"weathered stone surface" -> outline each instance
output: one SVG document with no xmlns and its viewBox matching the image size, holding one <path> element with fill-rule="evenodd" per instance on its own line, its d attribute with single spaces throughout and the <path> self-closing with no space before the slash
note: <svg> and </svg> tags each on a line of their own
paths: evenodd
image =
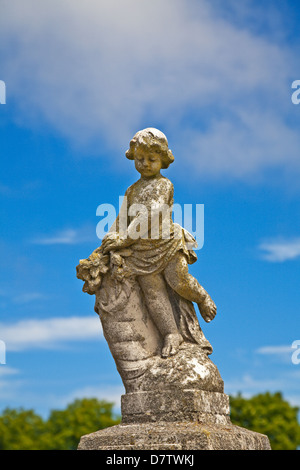
<svg viewBox="0 0 300 470">
<path fill-rule="evenodd" d="M 125 387 L 126 392 L 176 388 L 192 388 L 222 392 L 224 387 L 223 381 L 216 366 L 208 357 L 212 352 L 212 347 L 202 332 L 197 319 L 193 304 L 169 292 L 171 302 L 173 306 L 174 314 L 177 323 L 185 337 L 185 341 L 180 345 L 176 354 L 165 358 L 161 356 L 162 338 L 148 311 L 141 293 L 141 289 L 137 283 L 127 281 L 126 286 L 122 285 L 119 291 L 114 288 L 114 280 L 108 275 L 103 278 L 101 287 L 96 294 L 95 310 L 99 313 L 104 336 L 107 340 L 111 352 Z M 194 331 L 189 332 L 190 324 L 186 325 L 181 314 L 183 310 L 193 319 Z M 198 342 L 193 342 L 193 334 Z"/>
<path fill-rule="evenodd" d="M 217 392 L 210 392 L 199 390 L 171 390 L 166 390 L 162 393 L 158 391 L 131 393 L 121 396 L 122 423 L 168 422 L 180 422 L 184 421 L 197 422 L 220 424 L 230 424 L 229 413 L 230 415 L 229 398 L 226 394 Z"/>
<path fill-rule="evenodd" d="M 172 389 L 176 390 L 189 388 L 199 390 L 206 390 L 219 392 L 223 392 L 224 384 L 217 368 L 214 363 L 210 360 L 205 352 L 197 345 L 186 343 L 180 347 L 176 355 L 164 359 L 158 356 L 152 359 L 150 366 L 144 374 L 138 390 L 165 390 Z"/>
<path fill-rule="evenodd" d="M 161 423 L 123 424 L 111 427 L 82 437 L 79 444 L 78 450 L 193 450 L 271 450 L 268 438 L 264 435 L 257 433 L 229 424 L 225 425 L 182 422 L 170 423 Z"/>
</svg>

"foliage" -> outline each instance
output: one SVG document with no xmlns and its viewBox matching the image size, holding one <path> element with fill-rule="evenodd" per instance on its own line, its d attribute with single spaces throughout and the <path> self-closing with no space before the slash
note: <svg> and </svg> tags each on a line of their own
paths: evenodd
<svg viewBox="0 0 300 470">
<path fill-rule="evenodd" d="M 31 410 L 27 411 L 21 408 L 17 410 L 8 408 L 6 408 L 0 417 L 0 450 L 28 450 L 35 449 L 39 450 L 43 448 L 45 444 L 44 440 L 45 424 L 42 418 L 36 414 Z"/>
<path fill-rule="evenodd" d="M 120 420 L 113 419 L 112 410 L 113 404 L 95 399 L 83 399 L 81 400 L 76 400 L 65 409 L 61 411 L 52 411 L 47 424 L 49 431 L 52 435 L 53 443 L 55 449 L 64 450 L 69 450 L 76 449 L 78 445 L 81 436 L 108 427 L 118 424 Z"/>
<path fill-rule="evenodd" d="M 248 399 L 244 398 L 239 394 L 235 397 L 230 396 L 231 414 L 231 420 L 233 424 L 264 434 L 268 436 L 273 450 L 296 450 L 300 445 L 300 426 L 297 417 L 299 409 L 290 405 L 287 401 L 284 400 L 280 392 L 272 394 L 267 392 L 263 394 L 259 394 Z"/>
<path fill-rule="evenodd" d="M 77 448 L 81 436 L 119 423 L 120 419 L 113 416 L 112 408 L 114 404 L 94 399 L 77 399 L 64 410 L 53 410 L 50 414 L 48 420 L 44 420 L 32 410 L 16 409 L 6 408 L 0 416 L 0 450 L 72 450 Z"/>
</svg>

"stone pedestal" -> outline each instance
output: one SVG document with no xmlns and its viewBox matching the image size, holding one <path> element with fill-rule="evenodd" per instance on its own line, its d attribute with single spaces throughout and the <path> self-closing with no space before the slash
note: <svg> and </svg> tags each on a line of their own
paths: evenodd
<svg viewBox="0 0 300 470">
<path fill-rule="evenodd" d="M 82 437 L 77 450 L 111 450 L 115 451 L 122 450 L 172 450 L 176 451 L 181 450 L 271 450 L 268 438 L 264 435 L 246 430 L 231 424 L 223 425 L 182 422 L 161 422 L 157 423 L 123 424 L 104 429 Z"/>
<path fill-rule="evenodd" d="M 267 436 L 232 425 L 230 418 L 229 397 L 223 393 L 188 389 L 186 390 L 166 390 L 162 393 L 152 391 L 146 392 L 128 393 L 122 396 L 121 406 L 123 423 L 82 437 L 77 450 L 208 450 L 271 450 Z"/>
</svg>

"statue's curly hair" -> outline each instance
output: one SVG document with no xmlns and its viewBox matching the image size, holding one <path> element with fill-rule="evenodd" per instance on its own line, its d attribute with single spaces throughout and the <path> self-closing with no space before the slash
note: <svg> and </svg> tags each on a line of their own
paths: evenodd
<svg viewBox="0 0 300 470">
<path fill-rule="evenodd" d="M 134 136 L 130 142 L 130 147 L 125 154 L 128 159 L 134 160 L 134 156 L 135 150 L 138 146 L 144 146 L 147 148 L 151 147 L 151 148 L 160 155 L 162 163 L 162 168 L 164 169 L 168 168 L 170 164 L 174 162 L 174 157 L 171 150 L 168 147 L 168 142 L 166 136 L 162 132 L 157 129 L 153 128 L 147 128 L 137 132 Z"/>
</svg>

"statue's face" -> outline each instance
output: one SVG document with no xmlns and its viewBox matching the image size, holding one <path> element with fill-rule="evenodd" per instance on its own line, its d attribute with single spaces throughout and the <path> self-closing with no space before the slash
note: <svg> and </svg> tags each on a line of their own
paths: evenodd
<svg viewBox="0 0 300 470">
<path fill-rule="evenodd" d="M 160 171 L 162 167 L 161 157 L 157 152 L 147 149 L 141 147 L 137 147 L 135 151 L 135 166 L 136 170 L 140 173 L 142 177 L 146 178 L 150 178 L 157 175 Z"/>
</svg>

